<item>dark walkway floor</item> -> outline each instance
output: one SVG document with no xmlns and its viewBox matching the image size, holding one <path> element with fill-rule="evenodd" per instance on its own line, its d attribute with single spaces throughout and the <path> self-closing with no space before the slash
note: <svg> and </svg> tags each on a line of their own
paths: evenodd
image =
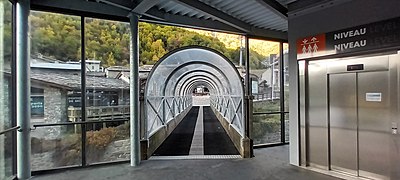
<svg viewBox="0 0 400 180">
<path fill-rule="evenodd" d="M 35 180 L 68 180 L 72 179 L 81 180 L 105 180 L 109 179 L 116 180 L 127 180 L 131 179 L 138 180 L 224 180 L 336 180 L 337 178 L 332 177 L 289 165 L 288 158 L 288 146 L 281 146 L 254 150 L 256 156 L 250 159 L 208 160 L 151 160 L 143 161 L 139 167 L 130 167 L 129 164 L 110 165 L 98 167 L 94 167 L 76 170 L 71 170 L 60 173 L 39 176 L 32 178 Z"/>
<path fill-rule="evenodd" d="M 178 155 L 188 155 L 190 150 L 191 145 L 197 117 L 199 109 L 199 107 L 192 107 L 192 108 L 186 116 L 172 132 L 168 137 L 160 146 L 155 152 L 153 155 L 173 156 Z"/>
<path fill-rule="evenodd" d="M 171 134 L 161 145 L 155 152 L 153 155 L 164 156 L 168 156 L 189 155 L 190 148 L 191 146 L 196 123 L 198 118 L 199 107 L 193 107 L 186 116 L 181 122 L 174 130 Z M 239 155 L 239 153 L 236 149 L 232 142 L 213 112 L 209 106 L 203 106 L 204 116 L 204 128 L 203 132 L 204 142 L 204 155 Z"/>
<path fill-rule="evenodd" d="M 207 155 L 239 155 L 239 153 L 235 147 L 233 143 L 218 120 L 211 108 L 208 106 L 204 108 L 204 154 Z"/>
</svg>

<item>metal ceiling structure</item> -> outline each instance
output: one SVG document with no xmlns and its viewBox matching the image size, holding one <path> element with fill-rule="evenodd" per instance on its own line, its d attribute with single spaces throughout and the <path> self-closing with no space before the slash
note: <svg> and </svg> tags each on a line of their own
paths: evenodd
<svg viewBox="0 0 400 180">
<path fill-rule="evenodd" d="M 32 9 L 43 10 L 75 14 L 82 14 L 95 17 L 118 20 L 128 21 L 128 16 L 131 12 L 141 15 L 141 21 L 170 25 L 233 33 L 246 35 L 250 37 L 257 37 L 266 39 L 287 41 L 287 33 L 288 29 L 287 16 L 288 10 L 287 5 L 297 0 L 31 0 Z"/>
</svg>

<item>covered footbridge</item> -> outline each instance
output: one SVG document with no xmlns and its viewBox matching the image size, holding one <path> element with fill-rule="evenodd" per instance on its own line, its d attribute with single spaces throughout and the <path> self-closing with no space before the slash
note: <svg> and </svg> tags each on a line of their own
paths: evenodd
<svg viewBox="0 0 400 180">
<path fill-rule="evenodd" d="M 142 126 L 145 130 L 142 139 L 147 143 L 142 143 L 142 148 L 148 157 L 152 155 L 175 129 L 179 126 L 181 121 L 195 121 L 193 122 L 186 122 L 187 126 L 180 131 L 189 131 L 176 140 L 187 138 L 189 142 L 173 142 L 169 143 L 173 149 L 180 147 L 184 143 L 194 146 L 204 146 L 204 139 L 202 133 L 208 132 L 207 128 L 212 129 L 216 127 L 202 126 L 204 119 L 217 119 L 220 121 L 213 126 L 222 125 L 234 146 L 243 157 L 249 157 L 251 146 L 248 136 L 248 129 L 246 122 L 244 104 L 244 86 L 242 78 L 234 65 L 223 55 L 215 50 L 199 46 L 190 46 L 177 49 L 164 56 L 153 68 L 148 78 L 145 90 L 144 98 L 145 102 L 145 118 Z M 210 107 L 206 107 L 194 108 L 193 101 L 193 92 L 198 87 L 206 87 L 209 91 L 209 95 Z M 195 145 L 196 141 L 193 134 L 200 136 L 199 144 Z M 214 113 L 205 112 L 210 110 Z M 198 125 L 194 126 L 197 120 Z M 189 113 L 191 110 L 196 112 Z M 221 136 L 226 135 L 223 132 Z"/>
</svg>

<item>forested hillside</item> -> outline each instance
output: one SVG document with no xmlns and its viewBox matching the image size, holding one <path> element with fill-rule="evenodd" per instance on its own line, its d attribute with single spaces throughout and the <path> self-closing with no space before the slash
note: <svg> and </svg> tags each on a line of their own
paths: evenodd
<svg viewBox="0 0 400 180">
<path fill-rule="evenodd" d="M 263 56 L 268 56 L 271 54 L 278 54 L 279 52 L 279 44 L 278 42 L 274 42 L 262 40 L 250 39 L 250 43 L 249 45 L 252 50 L 259 54 Z M 226 45 L 227 48 L 231 48 L 235 49 L 240 46 L 240 36 L 238 35 L 224 33 L 201 30 L 197 30 L 191 29 L 190 30 L 198 33 L 204 35 L 215 37 Z"/>
<path fill-rule="evenodd" d="M 81 31 L 80 22 L 80 17 L 46 13 L 32 12 L 30 17 L 31 27 L 31 50 L 32 54 L 40 54 L 60 60 L 67 61 L 78 61 L 80 58 Z M 167 26 L 145 23 L 139 23 L 140 55 L 140 65 L 153 64 L 168 52 L 176 48 L 191 45 L 199 45 L 209 47 L 219 51 L 235 63 L 239 62 L 239 47 L 235 48 L 229 47 L 214 36 L 214 37 L 177 27 Z M 129 61 L 129 25 L 125 23 L 95 19 L 86 18 L 85 26 L 86 42 L 86 46 L 85 51 L 87 59 L 101 60 L 102 66 L 107 67 L 115 65 L 127 65 Z M 266 57 L 251 50 L 251 67 L 256 68 L 262 67 L 261 62 Z"/>
</svg>

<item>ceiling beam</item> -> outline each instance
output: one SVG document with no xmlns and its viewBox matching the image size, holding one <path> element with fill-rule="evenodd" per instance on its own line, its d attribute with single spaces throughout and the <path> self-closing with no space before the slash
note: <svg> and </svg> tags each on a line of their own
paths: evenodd
<svg viewBox="0 0 400 180">
<path fill-rule="evenodd" d="M 206 4 L 196 0 L 173 0 L 176 2 L 189 8 L 194 9 L 215 19 L 223 23 L 231 26 L 242 31 L 247 32 L 247 33 L 251 31 L 251 25 L 248 24 L 229 15 Z"/>
<path fill-rule="evenodd" d="M 137 6 L 132 9 L 132 12 L 142 15 L 143 14 L 151 8 L 155 6 L 157 4 L 163 1 L 167 1 L 165 0 L 142 0 Z"/>
<path fill-rule="evenodd" d="M 241 31 L 233 27 L 220 22 L 209 19 L 210 20 L 203 19 L 193 18 L 186 16 L 175 15 L 163 12 L 154 7 L 150 9 L 139 19 L 148 22 L 162 24 L 176 26 L 192 28 L 207 30 L 215 31 L 232 33 L 237 34 L 243 34 L 243 36 L 246 32 Z"/>
<path fill-rule="evenodd" d="M 104 2 L 102 3 L 106 4 L 122 8 L 123 9 L 127 9 L 132 10 L 132 8 L 133 8 L 138 4 L 137 0 L 86 0 L 84 1 L 89 1 Z"/>
<path fill-rule="evenodd" d="M 255 0 L 259 3 L 273 12 L 277 15 L 286 20 L 287 20 L 288 14 L 288 9 L 275 0 Z"/>
<path fill-rule="evenodd" d="M 100 14 L 115 16 L 121 18 L 125 18 L 129 15 L 129 11 L 128 10 L 124 10 L 120 8 L 103 4 L 95 2 L 92 2 L 80 0 L 31 0 L 31 5 L 33 9 L 38 9 L 42 10 L 43 9 L 53 11 L 65 10 L 66 11 L 72 11 L 85 13 Z"/>
<path fill-rule="evenodd" d="M 247 34 L 250 38 L 254 38 L 266 40 L 284 41 L 284 42 L 288 41 L 288 36 L 287 32 L 286 32 L 271 30 L 256 28 L 252 28 L 252 32 L 248 34 Z"/>
<path fill-rule="evenodd" d="M 260 37 L 265 39 L 278 40 L 287 40 L 287 33 L 279 31 L 269 30 L 252 27 L 246 27 L 246 31 L 233 27 L 225 23 L 209 19 L 201 19 L 192 17 L 169 14 L 155 7 L 152 7 L 144 13 L 144 15 L 139 19 L 142 21 L 161 24 L 184 27 L 223 32 L 246 35 L 253 37 Z M 105 3 L 100 3 L 82 0 L 31 0 L 32 9 L 43 10 L 54 12 L 65 13 L 76 15 L 89 15 L 93 17 L 114 20 L 118 20 L 129 21 L 127 17 L 130 12 L 125 5 L 119 4 L 125 8 L 121 8 Z M 111 2 L 120 4 L 115 1 Z"/>
<path fill-rule="evenodd" d="M 219 32 L 237 34 L 242 35 L 246 35 L 252 38 L 267 40 L 271 40 L 282 41 L 287 42 L 288 38 L 287 32 L 276 31 L 272 30 L 262 29 L 253 27 L 250 33 L 244 32 L 222 23 L 217 21 L 208 20 L 193 18 L 188 17 L 169 14 L 165 14 L 162 18 L 154 19 L 150 17 L 144 16 L 141 17 L 140 20 L 145 22 L 161 24 L 166 25 L 176 26 L 190 28 L 206 30 Z"/>
</svg>

